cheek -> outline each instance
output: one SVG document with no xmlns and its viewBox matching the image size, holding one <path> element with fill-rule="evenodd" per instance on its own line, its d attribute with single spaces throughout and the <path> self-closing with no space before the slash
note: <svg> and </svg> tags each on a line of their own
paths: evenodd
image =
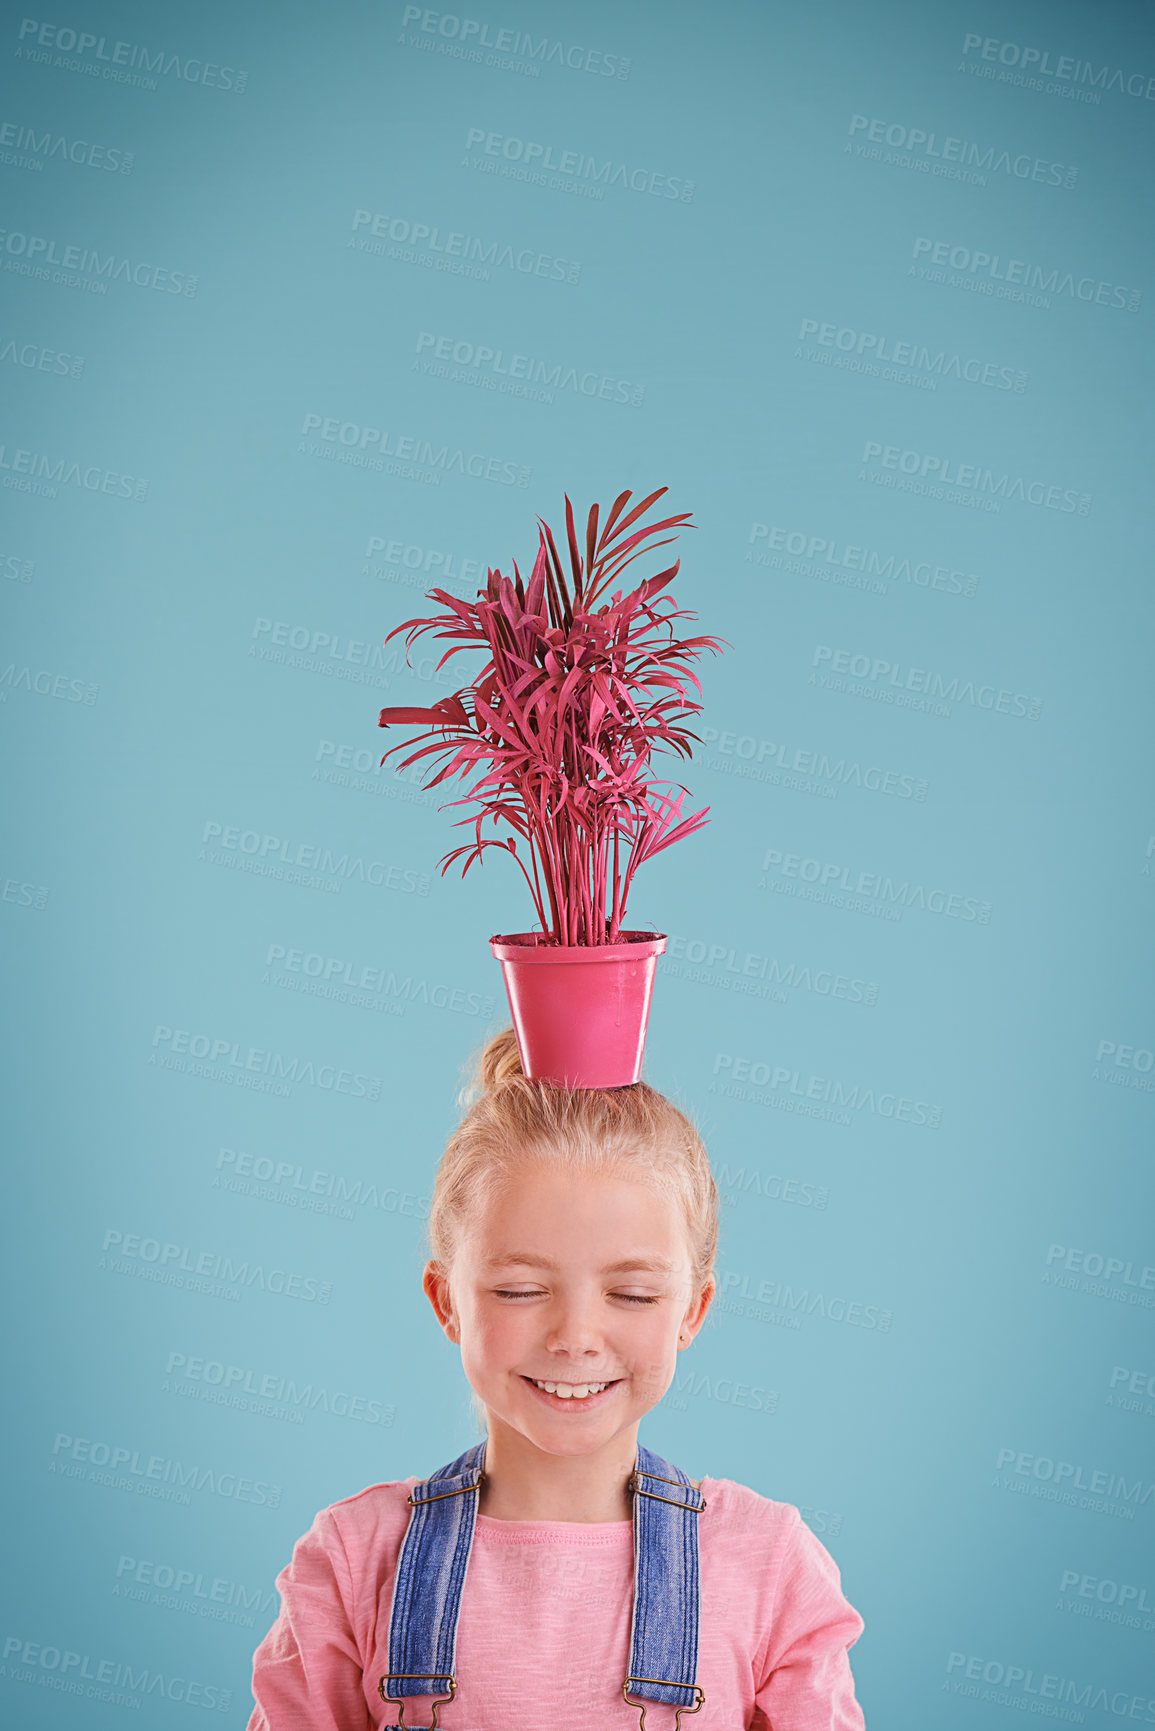
<svg viewBox="0 0 1155 1731">
<path fill-rule="evenodd" d="M 660 1398 L 672 1380 L 677 1364 L 677 1341 L 678 1327 L 676 1318 L 669 1314 L 646 1316 L 645 1325 L 637 1327 L 632 1344 L 632 1373 L 636 1388 L 653 1400 Z"/>
<path fill-rule="evenodd" d="M 462 1316 L 462 1349 L 464 1358 L 480 1363 L 494 1363 L 519 1354 L 533 1334 L 531 1321 L 525 1313 L 511 1309 L 496 1309 L 481 1304 Z"/>
</svg>

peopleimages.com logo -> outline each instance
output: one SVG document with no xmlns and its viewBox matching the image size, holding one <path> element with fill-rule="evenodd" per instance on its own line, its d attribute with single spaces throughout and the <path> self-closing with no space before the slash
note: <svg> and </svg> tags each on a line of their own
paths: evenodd
<svg viewBox="0 0 1155 1731">
<path fill-rule="evenodd" d="M 47 130 L 39 131 L 33 126 L 14 121 L 0 122 L 0 147 L 5 152 L 0 159 L 16 167 L 32 167 L 41 172 L 46 160 L 56 159 L 103 172 L 131 173 L 134 165 L 134 154 L 121 148 Z"/>
<path fill-rule="evenodd" d="M 489 995 L 442 983 L 432 984 L 411 974 L 404 975 L 384 963 L 370 964 L 272 942 L 266 950 L 265 967 L 300 977 L 303 994 L 330 998 L 365 1006 L 377 996 L 427 1004 L 467 1015 L 492 1016 L 495 1000 Z M 272 977 L 266 973 L 263 983 L 270 983 Z"/>
<path fill-rule="evenodd" d="M 702 727 L 702 741 L 715 752 L 701 760 L 714 770 L 761 782 L 809 791 L 817 788 L 834 798 L 840 786 L 855 786 L 891 797 L 924 802 L 928 793 L 927 779 L 852 758 L 827 754 L 815 748 L 791 747 L 773 740 L 711 727 Z"/>
<path fill-rule="evenodd" d="M 481 343 L 421 330 L 417 337 L 413 368 L 425 375 L 552 403 L 555 390 L 640 408 L 644 397 L 645 386 L 615 376 Z"/>
<path fill-rule="evenodd" d="M 302 1164 L 221 1146 L 217 1154 L 213 1187 L 267 1202 L 350 1221 L 356 1218 L 356 1209 L 365 1208 L 418 1220 L 427 1218 L 430 1198 L 377 1181 L 373 1181 L 315 1168 L 305 1168 Z"/>
<path fill-rule="evenodd" d="M 197 1568 L 155 1559 L 139 1558 L 121 1553 L 117 1561 L 112 1596 L 163 1605 L 167 1608 L 195 1609 L 201 1616 L 246 1627 L 255 1627 L 255 1619 L 247 1614 L 251 1609 L 265 1615 L 275 1603 L 277 1596 L 275 1589 L 262 1586 L 251 1586 L 223 1577 L 214 1577 Z"/>
<path fill-rule="evenodd" d="M 1150 1615 L 1155 1613 L 1155 1591 L 1149 1600 L 1146 1586 L 1125 1583 L 1067 1568 L 1061 1574 L 1059 1590 L 1061 1596 L 1075 1591 L 1080 1598 L 1097 1600 L 1100 1604 L 1125 1606 L 1130 1603 Z"/>
<path fill-rule="evenodd" d="M 1128 1411 L 1145 1412 L 1149 1417 L 1155 1415 L 1155 1377 L 1155 1373 L 1145 1368 L 1134 1370 L 1127 1366 L 1115 1365 L 1110 1373 L 1106 1405 Z"/>
<path fill-rule="evenodd" d="M 357 883 L 405 894 L 428 895 L 430 886 L 429 874 L 346 851 L 338 853 L 324 844 L 300 841 L 210 820 L 204 824 L 199 860 L 236 869 L 258 869 L 256 875 L 282 877 L 287 867 L 290 881 L 296 881 L 292 873 L 303 870 L 311 887 L 328 884 Z"/>
<path fill-rule="evenodd" d="M 977 62 L 986 62 L 1016 69 L 1030 78 L 1054 78 L 1057 82 L 1077 86 L 1091 86 L 1095 91 L 1112 90 L 1146 101 L 1155 100 L 1155 76 L 1148 72 L 1130 71 L 1104 63 L 1099 65 L 1069 55 L 1053 55 L 1050 49 L 1030 46 L 968 32 L 964 37 L 962 53 L 964 62 L 977 55 Z"/>
<path fill-rule="evenodd" d="M 968 922 L 989 924 L 992 910 L 990 902 L 947 891 L 943 887 L 896 879 L 876 871 L 857 870 L 838 861 L 825 861 L 771 848 L 763 853 L 760 886 L 804 899 L 862 911 L 877 911 L 894 920 L 900 919 L 904 909 L 911 908 Z"/>
<path fill-rule="evenodd" d="M 1079 168 L 993 145 L 978 145 L 972 141 L 878 118 L 854 114 L 848 130 L 858 154 L 885 161 L 881 147 L 886 146 L 890 153 L 903 153 L 894 160 L 901 166 L 911 166 L 984 185 L 990 173 L 1056 187 L 1073 188 L 1079 175 Z"/>
<path fill-rule="evenodd" d="M 854 694 L 867 694 L 886 700 L 892 691 L 910 692 L 929 697 L 943 704 L 960 703 L 1002 715 L 1039 719 L 1042 709 L 1042 699 L 1007 688 L 999 688 L 955 675 L 948 677 L 937 670 L 903 666 L 900 662 L 819 643 L 813 651 L 811 666 L 865 685 L 867 691 L 860 693 L 842 677 L 835 680 L 811 673 L 810 683 L 829 684 L 832 689 L 845 689 Z"/>
<path fill-rule="evenodd" d="M 919 236 L 913 242 L 912 258 L 925 260 L 934 267 L 970 276 L 982 282 L 986 292 L 995 293 L 994 285 L 1020 287 L 1037 295 L 1061 295 L 1089 304 L 1111 307 L 1134 313 L 1139 310 L 1141 290 L 1057 267 L 1047 268 L 1032 262 L 965 245 Z"/>
<path fill-rule="evenodd" d="M 5 1639 L 0 1671 L 9 1681 L 46 1687 L 68 1695 L 134 1709 L 142 1707 L 145 1697 L 151 1697 L 153 1706 L 161 1699 L 222 1713 L 230 1709 L 232 1690 L 182 1675 L 165 1673 L 147 1666 L 109 1659 L 71 1649 L 65 1644 L 29 1640 L 20 1635 L 10 1635 Z"/>
<path fill-rule="evenodd" d="M 1063 1274 L 1090 1277 L 1090 1281 L 1102 1283 L 1096 1287 L 1083 1286 L 1097 1296 L 1113 1296 L 1124 1302 L 1128 1302 L 1128 1293 L 1118 1291 L 1119 1286 L 1132 1289 L 1130 1299 L 1155 1309 L 1155 1264 L 1140 1265 L 1129 1259 L 1095 1250 L 1052 1243 L 1048 1248 L 1043 1283 L 1060 1284 L 1059 1272 L 1055 1268 L 1056 1263 L 1061 1264 Z M 1149 1300 L 1143 1296 L 1148 1293 L 1153 1294 Z"/>
<path fill-rule="evenodd" d="M 980 577 L 943 564 L 883 552 L 827 534 L 821 535 L 755 521 L 751 526 L 745 560 L 807 575 L 819 575 L 835 582 L 881 594 L 888 594 L 887 584 L 904 582 L 912 586 L 947 594 L 974 597 Z M 790 557 L 786 562 L 777 556 L 784 553 Z"/>
<path fill-rule="evenodd" d="M 298 451 L 303 454 L 317 454 L 320 450 L 335 460 L 352 462 L 355 466 L 383 470 L 386 458 L 412 464 L 437 474 L 454 472 L 504 485 L 528 486 L 531 473 L 529 467 L 477 452 L 466 453 L 462 447 L 453 448 L 416 435 L 395 435 L 387 429 L 308 412 L 304 417 Z M 315 435 L 321 443 L 315 450 L 304 445 L 304 437 Z"/>
<path fill-rule="evenodd" d="M 98 700 L 100 685 L 47 669 L 33 669 L 31 665 L 18 666 L 13 662 L 0 668 L 0 704 L 7 701 L 9 692 L 24 691 L 56 700 L 93 706 Z"/>
<path fill-rule="evenodd" d="M 218 1467 L 192 1464 L 120 1443 L 57 1432 L 48 1469 L 58 1477 L 82 1477 L 115 1489 L 128 1489 L 152 1499 L 190 1504 L 190 1492 L 205 1491 L 224 1498 L 276 1510 L 280 1505 L 283 1486 L 253 1479 Z"/>
<path fill-rule="evenodd" d="M 581 279 L 582 263 L 515 243 L 485 239 L 422 221 L 359 208 L 353 213 L 351 247 L 379 256 L 389 256 L 404 262 L 425 264 L 447 272 L 485 281 L 490 280 L 490 269 L 506 269 L 522 275 L 574 285 Z"/>
<path fill-rule="evenodd" d="M 1149 1094 L 1155 1093 L 1155 1077 L 1151 1074 L 1155 1066 L 1155 1053 L 1150 1049 L 1109 1039 L 1099 1040 L 1096 1052 L 1096 1063 L 1091 1075 L 1094 1079 L 1119 1087 L 1137 1089 Z"/>
<path fill-rule="evenodd" d="M 999 1450 L 991 1489 L 1123 1521 L 1136 1522 L 1143 1507 L 1155 1499 L 1155 1483 L 1082 1463 L 1005 1447 Z"/>
<path fill-rule="evenodd" d="M 465 147 L 467 164 L 481 166 L 488 157 L 496 170 L 499 162 L 519 166 L 528 178 L 545 182 L 546 173 L 565 176 L 571 184 L 583 186 L 600 198 L 603 188 L 615 186 L 663 199 L 692 202 L 695 190 L 695 182 L 610 158 L 601 161 L 586 153 L 492 131 L 485 128 L 473 127 L 468 129 Z"/>
<path fill-rule="evenodd" d="M 768 1320 L 775 1309 L 783 1313 L 780 1320 L 783 1325 L 797 1327 L 802 1317 L 817 1316 L 846 1326 L 889 1333 L 893 1322 L 893 1312 L 886 1308 L 826 1292 L 794 1287 L 788 1282 L 770 1278 L 758 1279 L 755 1275 L 732 1270 L 720 1271 L 720 1277 L 715 1306 L 721 1314 L 747 1314 L 751 1320 Z M 759 1307 L 765 1307 L 762 1315 L 758 1314 Z"/>
<path fill-rule="evenodd" d="M 280 1268 L 270 1268 L 209 1249 L 198 1249 L 139 1234 L 108 1228 L 102 1238 L 100 1267 L 118 1273 L 151 1270 L 159 1275 L 158 1283 L 196 1289 L 196 1280 L 222 1283 L 226 1288 L 256 1290 L 307 1303 L 329 1304 L 332 1294 L 332 1282 L 318 1277 Z"/>
<path fill-rule="evenodd" d="M 0 901 L 42 911 L 46 906 L 49 896 L 48 886 L 39 885 L 17 878 L 0 876 Z"/>
<path fill-rule="evenodd" d="M 815 1074 L 808 1076 L 800 1069 L 759 1059 L 718 1052 L 711 1071 L 714 1077 L 740 1084 L 747 1083 L 756 1089 L 780 1090 L 799 1099 L 831 1106 L 849 1113 L 862 1113 L 934 1129 L 940 1128 L 942 1118 L 942 1106 L 898 1094 Z M 711 1092 L 726 1092 L 725 1086 L 713 1085 Z"/>
<path fill-rule="evenodd" d="M 111 41 L 104 36 L 26 17 L 19 24 L 17 56 L 35 62 L 49 62 L 52 54 L 34 50 L 56 50 L 56 64 L 113 81 L 155 89 L 157 76 L 174 76 L 182 82 L 239 93 L 244 92 L 248 77 L 247 71 L 123 40 Z"/>
<path fill-rule="evenodd" d="M 45 280 L 52 276 L 46 266 L 90 280 L 94 292 L 105 293 L 109 282 L 120 281 L 142 288 L 192 298 L 197 294 L 198 280 L 196 276 L 112 251 L 102 254 L 94 248 L 20 231 L 0 229 L 0 250 L 5 255 L 4 269 Z"/>
<path fill-rule="evenodd" d="M 1028 1666 L 955 1651 L 949 1654 L 943 1688 L 963 1697 L 1077 1723 L 1085 1723 L 1085 1716 L 1075 1708 L 1090 1708 L 1155 1725 L 1155 1700 L 1131 1692 L 1038 1671 Z"/>
<path fill-rule="evenodd" d="M 870 363 L 889 364 L 891 369 L 909 369 L 912 373 L 925 375 L 932 389 L 942 377 L 1021 394 L 1027 389 L 1028 375 L 1024 370 L 934 347 L 908 339 L 896 339 L 887 334 L 803 318 L 798 333 L 798 342 L 813 340 L 823 348 Z M 872 373 L 878 371 L 872 364 L 865 369 Z"/>
<path fill-rule="evenodd" d="M 0 483 L 4 488 L 55 498 L 59 486 L 72 486 L 85 491 L 142 502 L 148 497 L 149 481 L 78 460 L 0 443 Z"/>
<path fill-rule="evenodd" d="M 310 1057 L 288 1056 L 273 1050 L 242 1046 L 241 1042 L 157 1023 L 151 1043 L 150 1064 L 216 1080 L 226 1080 L 239 1087 L 251 1086 L 257 1092 L 268 1092 L 273 1087 L 287 1095 L 293 1084 L 309 1085 L 324 1091 L 375 1101 L 380 1098 L 383 1079 L 329 1064 L 317 1065 Z"/>
<path fill-rule="evenodd" d="M 402 29 L 414 24 L 417 31 L 435 40 L 420 45 L 446 52 L 457 50 L 456 57 L 504 65 L 499 57 L 510 56 L 516 62 L 524 63 L 533 76 L 540 76 L 540 66 L 552 64 L 588 74 L 626 80 L 631 66 L 630 59 L 545 36 L 535 38 L 529 32 L 507 27 L 492 27 L 488 22 L 433 10 L 417 5 L 405 5 L 402 17 Z"/>
<path fill-rule="evenodd" d="M 668 956 L 683 960 L 703 970 L 703 979 L 716 970 L 750 979 L 767 981 L 772 985 L 808 991 L 837 1000 L 872 1005 L 877 1002 L 879 991 L 878 983 L 827 968 L 802 965 L 795 961 L 784 963 L 776 958 L 752 952 L 741 952 L 734 946 L 671 934 L 668 941 Z"/>
<path fill-rule="evenodd" d="M 984 464 L 962 463 L 951 457 L 867 441 L 864 446 L 861 460 L 867 467 L 866 479 L 876 478 L 869 472 L 875 464 L 882 470 L 913 478 L 939 488 L 954 487 L 977 496 L 989 498 L 992 508 L 997 510 L 1001 500 L 1016 501 L 1034 506 L 1087 516 L 1091 509 L 1092 495 L 1005 471 L 1000 474 Z"/>
<path fill-rule="evenodd" d="M 392 1425 L 396 1408 L 382 1400 L 286 1376 L 174 1350 L 167 1354 L 162 1392 L 193 1393 L 193 1397 L 266 1416 L 263 1409 L 268 1406 L 294 1408 L 299 1416 L 318 1410 L 332 1416 L 387 1427 Z M 175 1379 L 176 1386 L 171 1389 L 169 1379 Z"/>
<path fill-rule="evenodd" d="M 734 1171 L 723 1160 L 717 1171 L 717 1181 L 720 1189 L 750 1194 L 785 1204 L 826 1210 L 830 1195 L 827 1186 L 771 1173 L 763 1173 L 755 1169 L 748 1171 L 744 1166 Z"/>
<path fill-rule="evenodd" d="M 422 587 L 427 585 L 454 586 L 471 594 L 484 582 L 487 566 L 485 562 L 397 538 L 387 540 L 384 536 L 372 535 L 367 541 L 364 557 L 366 563 L 380 556 L 383 566 L 393 567 L 399 574 L 396 579 L 412 587 Z M 362 568 L 362 575 L 383 576 L 383 569 L 366 564 Z"/>
<path fill-rule="evenodd" d="M 23 342 L 10 338 L 0 339 L 0 364 L 6 363 L 32 371 L 47 372 L 54 376 L 62 376 L 77 379 L 82 376 L 86 363 L 85 358 L 62 352 L 39 343 Z"/>
<path fill-rule="evenodd" d="M 0 580 L 11 581 L 27 584 L 34 580 L 36 569 L 36 561 L 23 555 L 0 551 Z"/>
</svg>

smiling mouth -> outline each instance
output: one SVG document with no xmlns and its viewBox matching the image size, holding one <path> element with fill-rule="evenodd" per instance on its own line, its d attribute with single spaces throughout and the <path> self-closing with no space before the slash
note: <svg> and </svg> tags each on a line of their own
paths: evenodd
<svg viewBox="0 0 1155 1731">
<path fill-rule="evenodd" d="M 572 1383 L 526 1377 L 525 1380 L 541 1392 L 563 1400 L 583 1401 L 597 1395 L 614 1386 L 619 1379 L 602 1382 Z"/>
</svg>

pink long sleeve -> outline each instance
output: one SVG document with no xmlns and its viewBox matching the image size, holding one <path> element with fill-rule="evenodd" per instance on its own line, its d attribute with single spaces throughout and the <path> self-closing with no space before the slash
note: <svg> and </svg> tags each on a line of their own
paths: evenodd
<svg viewBox="0 0 1155 1731">
<path fill-rule="evenodd" d="M 348 1614 L 355 1596 L 343 1542 L 331 1510 L 323 1510 L 295 1546 L 292 1560 L 276 1579 L 282 1602 L 280 1614 L 254 1656 L 254 1692 L 256 1706 L 249 1725 L 253 1729 L 292 1727 L 317 1731 L 366 1731 L 373 1724 L 364 1699 L 361 1651 Z"/>
<path fill-rule="evenodd" d="M 629 1523 L 506 1522 L 479 1516 L 458 1626 L 457 1698 L 439 1713 L 443 1731 L 515 1731 L 544 1722 L 554 1731 L 587 1731 L 592 1722 L 612 1731 L 637 1731 L 639 1709 L 624 1702 L 633 1578 L 632 1528 Z M 701 1485 L 707 1504 L 700 1526 L 702 1593 L 698 1679 L 706 1693 L 702 1731 L 772 1726 L 773 1731 L 863 1731 L 847 1651 L 862 1631 L 863 1620 L 842 1595 L 838 1568 L 792 1505 L 772 1501 L 733 1481 L 704 1478 Z M 362 1731 L 397 1723 L 396 1708 L 383 1705 L 376 1684 L 387 1668 L 388 1623 L 396 1558 L 408 1519 L 409 1480 L 376 1486 L 320 1513 L 278 1578 L 282 1611 L 254 1657 L 252 1731 Z M 656 1706 L 647 1710 L 647 1731 L 670 1731 L 674 1710 Z M 417 1702 L 414 1723 L 429 1723 Z"/>
<path fill-rule="evenodd" d="M 828 1551 L 799 1517 L 793 1527 L 790 1546 L 776 1593 L 777 1610 L 766 1652 L 758 1667 L 764 1680 L 756 1693 L 757 1705 L 775 1731 L 859 1731 L 865 1720 L 856 1699 L 847 1651 L 863 1630 L 863 1620 L 843 1596 L 839 1571 Z"/>
</svg>

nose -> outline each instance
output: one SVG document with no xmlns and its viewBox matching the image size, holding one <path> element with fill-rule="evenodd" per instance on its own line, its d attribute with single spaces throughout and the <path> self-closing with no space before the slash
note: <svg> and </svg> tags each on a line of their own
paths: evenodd
<svg viewBox="0 0 1155 1731">
<path fill-rule="evenodd" d="M 604 1338 L 593 1303 L 574 1298 L 557 1306 L 551 1319 L 546 1339 L 547 1350 L 574 1359 L 599 1357 L 603 1355 Z"/>
</svg>

